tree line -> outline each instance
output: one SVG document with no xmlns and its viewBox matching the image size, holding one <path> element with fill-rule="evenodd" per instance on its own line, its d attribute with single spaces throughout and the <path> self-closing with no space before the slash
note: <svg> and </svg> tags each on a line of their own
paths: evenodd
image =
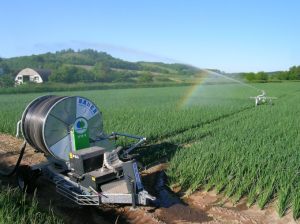
<svg viewBox="0 0 300 224">
<path fill-rule="evenodd" d="M 263 71 L 255 73 L 253 72 L 245 73 L 241 73 L 241 76 L 245 79 L 250 82 L 254 82 L 261 81 L 265 82 L 275 80 L 300 80 L 300 66 L 292 66 L 294 67 L 290 67 L 288 71 L 281 71 L 270 73 L 263 72 Z"/>
</svg>

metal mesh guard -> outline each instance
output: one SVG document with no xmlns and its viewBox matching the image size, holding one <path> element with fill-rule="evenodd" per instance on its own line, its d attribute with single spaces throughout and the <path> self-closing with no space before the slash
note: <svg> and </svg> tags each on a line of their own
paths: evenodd
<svg viewBox="0 0 300 224">
<path fill-rule="evenodd" d="M 56 182 L 56 192 L 67 198 L 72 201 L 79 205 L 98 205 L 100 204 L 99 195 L 94 195 L 80 194 L 76 192 L 75 193 L 74 186 L 73 186 L 66 181 L 64 180 L 60 180 Z"/>
</svg>

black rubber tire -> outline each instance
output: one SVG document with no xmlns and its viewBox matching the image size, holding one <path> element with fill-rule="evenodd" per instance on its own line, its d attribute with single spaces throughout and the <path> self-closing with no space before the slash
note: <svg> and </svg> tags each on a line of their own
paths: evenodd
<svg viewBox="0 0 300 224">
<path fill-rule="evenodd" d="M 32 193 L 35 191 L 36 187 L 36 181 L 37 179 L 40 175 L 40 171 L 38 170 L 32 170 L 30 166 L 24 165 L 23 165 L 19 167 L 17 173 L 17 179 L 18 185 L 21 191 L 24 192 L 28 193 Z"/>
</svg>

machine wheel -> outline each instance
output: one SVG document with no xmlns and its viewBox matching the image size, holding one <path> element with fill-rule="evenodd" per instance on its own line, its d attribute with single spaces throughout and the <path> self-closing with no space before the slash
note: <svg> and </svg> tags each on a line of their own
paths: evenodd
<svg viewBox="0 0 300 224">
<path fill-rule="evenodd" d="M 33 193 L 36 188 L 36 181 L 37 179 L 40 175 L 40 171 L 38 170 L 33 170 L 29 167 L 31 166 L 23 165 L 18 168 L 17 175 L 17 182 L 19 187 L 22 192 L 31 193 Z"/>
</svg>

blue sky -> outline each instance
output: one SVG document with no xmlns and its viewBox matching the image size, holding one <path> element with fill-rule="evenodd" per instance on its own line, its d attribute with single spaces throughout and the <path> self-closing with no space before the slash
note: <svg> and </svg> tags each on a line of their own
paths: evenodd
<svg viewBox="0 0 300 224">
<path fill-rule="evenodd" d="M 125 0 L 121 1 L 113 0 L 102 1 L 50 0 L 37 1 L 31 0 L 2 0 L 0 4 L 0 57 L 9 57 L 42 53 L 49 51 L 53 52 L 67 48 L 80 49 L 91 48 L 110 53 L 114 56 L 133 61 L 142 60 L 188 63 L 203 68 L 217 68 L 228 72 L 285 70 L 294 65 L 300 65 L 300 1 L 258 0 L 197 0 L 191 1 L 161 0 L 143 1 Z"/>
</svg>

